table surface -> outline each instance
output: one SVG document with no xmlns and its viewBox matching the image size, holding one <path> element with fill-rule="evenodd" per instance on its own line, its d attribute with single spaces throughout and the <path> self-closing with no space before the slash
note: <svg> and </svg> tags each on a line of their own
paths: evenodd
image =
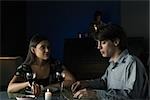
<svg viewBox="0 0 150 100">
<path fill-rule="evenodd" d="M 53 94 L 53 95 L 51 100 L 76 100 L 78 99 L 73 99 L 72 95 L 67 91 L 65 90 L 64 92 L 57 94 L 59 93 Z M 7 91 L 0 91 L 0 100 L 16 100 L 16 96 L 24 95 L 26 94 L 16 93 L 7 93 Z M 36 100 L 44 100 L 44 95 L 41 95 L 38 97 L 37 98 Z M 61 94 L 61 95 L 60 96 L 60 94 Z"/>
</svg>

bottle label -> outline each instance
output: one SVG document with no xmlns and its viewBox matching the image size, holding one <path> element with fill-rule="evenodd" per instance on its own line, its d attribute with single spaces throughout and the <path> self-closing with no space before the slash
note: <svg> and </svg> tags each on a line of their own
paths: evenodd
<svg viewBox="0 0 150 100">
<path fill-rule="evenodd" d="M 49 90 L 49 88 L 46 93 L 45 91 L 45 100 L 51 100 L 52 96 L 52 94 Z"/>
</svg>

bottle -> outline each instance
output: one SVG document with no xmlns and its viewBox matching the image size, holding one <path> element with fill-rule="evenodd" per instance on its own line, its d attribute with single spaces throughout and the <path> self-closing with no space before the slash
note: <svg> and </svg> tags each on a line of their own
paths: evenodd
<svg viewBox="0 0 150 100">
<path fill-rule="evenodd" d="M 48 88 L 47 91 L 45 93 L 45 100 L 51 100 L 52 96 L 52 94 Z"/>
<path fill-rule="evenodd" d="M 82 36 L 80 32 L 79 34 L 79 38 L 82 38 Z"/>
</svg>

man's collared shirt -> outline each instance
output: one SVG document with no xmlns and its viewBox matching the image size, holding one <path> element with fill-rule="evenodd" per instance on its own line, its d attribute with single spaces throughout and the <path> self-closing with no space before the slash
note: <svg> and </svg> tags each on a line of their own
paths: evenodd
<svg viewBox="0 0 150 100">
<path fill-rule="evenodd" d="M 144 67 L 140 60 L 136 57 L 129 54 L 127 49 L 126 48 L 120 55 L 116 61 L 117 62 L 113 62 L 111 59 L 109 60 L 110 64 L 106 70 L 104 74 L 101 78 L 103 80 L 104 80 L 107 86 L 107 90 L 106 91 L 101 90 L 97 90 L 97 93 L 98 97 L 105 98 L 105 95 L 107 98 L 110 92 L 110 94 L 112 93 L 117 96 L 123 96 L 131 98 L 140 98 L 144 95 L 142 94 L 145 90 L 145 86 L 144 88 L 146 81 L 147 83 L 147 75 Z M 94 79 L 90 84 L 95 86 L 99 84 L 97 80 L 95 81 L 95 85 L 94 83 Z M 102 95 L 104 96 L 101 96 Z"/>
<path fill-rule="evenodd" d="M 131 97 L 136 96 L 136 97 L 141 96 L 142 92 L 145 92 L 143 91 L 143 87 L 145 84 L 145 79 L 147 82 L 147 77 L 145 69 L 143 65 L 140 60 L 136 57 L 131 55 L 129 55 L 128 50 L 124 50 L 120 55 L 118 58 L 115 63 L 113 61 L 109 60 L 110 64 L 107 69 L 105 73 L 102 77 L 102 78 L 107 84 L 107 89 L 114 89 L 118 90 L 127 91 L 127 95 L 130 95 Z"/>
</svg>

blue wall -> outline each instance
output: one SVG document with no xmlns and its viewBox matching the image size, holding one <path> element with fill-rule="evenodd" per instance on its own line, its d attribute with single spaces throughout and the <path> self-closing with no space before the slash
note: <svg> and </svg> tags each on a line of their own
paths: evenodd
<svg viewBox="0 0 150 100">
<path fill-rule="evenodd" d="M 118 1 L 108 1 L 102 2 L 98 1 L 93 2 L 89 1 L 90 2 L 59 2 L 61 1 L 54 2 L 50 1 L 44 2 L 41 1 L 37 2 L 27 2 L 27 24 L 26 22 L 27 28 L 27 33 L 29 37 L 33 34 L 36 33 L 38 33 L 46 35 L 51 40 L 52 44 L 52 50 L 53 56 L 61 60 L 63 60 L 64 39 L 67 38 L 75 38 L 77 33 L 80 32 L 87 32 L 88 30 L 88 26 L 92 19 L 93 19 L 93 15 L 96 10 L 100 10 L 104 13 L 103 20 L 105 22 L 110 22 L 120 24 L 121 20 L 120 15 L 120 2 Z"/>
</svg>

